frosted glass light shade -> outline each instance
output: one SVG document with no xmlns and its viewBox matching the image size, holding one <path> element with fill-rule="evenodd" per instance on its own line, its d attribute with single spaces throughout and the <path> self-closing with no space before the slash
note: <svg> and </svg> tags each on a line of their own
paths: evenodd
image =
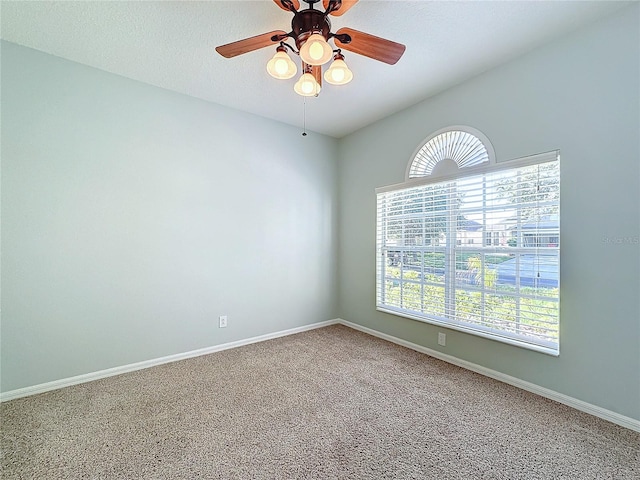
<svg viewBox="0 0 640 480">
<path fill-rule="evenodd" d="M 335 59 L 330 68 L 326 71 L 324 75 L 324 79 L 329 83 L 336 85 L 343 85 L 349 83 L 353 78 L 353 74 L 344 61 L 340 59 Z"/>
<path fill-rule="evenodd" d="M 267 64 L 267 72 L 273 77 L 277 79 L 288 79 L 293 77 L 297 72 L 297 67 L 285 51 L 277 51 L 275 54 Z"/>
<path fill-rule="evenodd" d="M 307 65 L 322 65 L 328 62 L 333 57 L 333 50 L 321 34 L 315 33 L 310 36 L 300 48 L 300 57 Z"/>
<path fill-rule="evenodd" d="M 321 87 L 311 73 L 305 73 L 299 79 L 294 86 L 294 91 L 300 95 L 305 96 L 315 96 L 319 94 Z"/>
</svg>

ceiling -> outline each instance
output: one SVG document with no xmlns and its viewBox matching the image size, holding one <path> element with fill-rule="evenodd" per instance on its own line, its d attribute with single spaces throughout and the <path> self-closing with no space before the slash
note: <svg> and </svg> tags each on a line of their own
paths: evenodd
<svg viewBox="0 0 640 480">
<path fill-rule="evenodd" d="M 274 30 L 290 30 L 292 14 L 277 7 L 271 0 L 196 1 L 7 1 L 1 0 L 1 36 L 5 40 L 153 85 L 300 127 L 303 122 L 303 98 L 292 92 L 295 79 L 275 80 L 266 73 L 265 65 L 276 50 L 273 46 L 230 59 L 223 58 L 214 51 L 216 46 Z M 346 86 L 325 85 L 318 98 L 306 98 L 306 126 L 308 130 L 339 138 L 491 68 L 631 3 L 608 1 L 434 1 L 362 0 L 343 16 L 331 18 L 333 32 L 342 27 L 349 27 L 405 44 L 406 52 L 397 64 L 392 66 L 345 51 L 345 59 L 354 73 L 354 80 Z"/>
</svg>

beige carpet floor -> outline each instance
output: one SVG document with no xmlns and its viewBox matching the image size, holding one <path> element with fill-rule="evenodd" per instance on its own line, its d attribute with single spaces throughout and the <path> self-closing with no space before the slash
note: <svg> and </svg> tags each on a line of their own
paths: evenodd
<svg viewBox="0 0 640 480">
<path fill-rule="evenodd" d="M 472 479 L 640 479 L 640 434 L 535 395 L 342 326 L 333 326 L 6 402 L 0 406 L 2 479 Z"/>
</svg>

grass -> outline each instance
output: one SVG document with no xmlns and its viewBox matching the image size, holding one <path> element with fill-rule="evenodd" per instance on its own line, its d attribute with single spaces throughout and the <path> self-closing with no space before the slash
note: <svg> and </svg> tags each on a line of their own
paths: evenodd
<svg viewBox="0 0 640 480">
<path fill-rule="evenodd" d="M 498 291 L 494 284 L 492 288 L 487 288 L 483 291 L 456 289 L 455 300 L 456 318 L 469 323 L 484 324 L 488 321 L 501 330 L 547 340 L 558 340 L 558 328 L 557 324 L 559 304 L 558 300 L 559 292 L 558 288 L 544 288 L 520 287 L 520 294 L 531 296 L 544 296 L 544 298 L 524 298 L 507 294 L 516 290 L 500 285 Z M 425 279 L 429 284 L 412 283 L 419 281 L 419 273 L 411 270 L 405 270 L 402 274 L 404 281 L 400 280 L 400 267 L 388 267 L 385 285 L 385 299 L 387 304 L 420 314 L 430 316 L 444 317 L 445 289 L 441 277 L 426 274 Z"/>
</svg>

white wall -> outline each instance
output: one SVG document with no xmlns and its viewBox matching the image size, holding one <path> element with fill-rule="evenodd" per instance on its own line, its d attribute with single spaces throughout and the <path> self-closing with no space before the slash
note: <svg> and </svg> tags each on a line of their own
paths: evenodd
<svg viewBox="0 0 640 480">
<path fill-rule="evenodd" d="M 640 133 L 640 6 L 636 4 L 593 26 L 577 32 L 342 139 L 339 145 L 339 196 L 340 200 L 339 241 L 339 310 L 340 318 L 428 347 L 636 419 L 640 419 Z M 454 331 L 448 331 L 446 348 L 436 345 L 439 327 L 375 311 L 375 187 L 402 182 L 411 155 L 426 136 L 442 127 L 461 124 L 475 127 L 490 138 L 499 161 L 556 149 L 561 151 L 561 352 L 558 358 Z"/>
<path fill-rule="evenodd" d="M 10 390 L 331 319 L 336 317 L 336 140 L 318 135 L 300 136 L 300 130 L 136 82 L 9 43 L 2 42 L 2 264 L 1 391 Z M 229 326 L 225 329 L 216 328 L 219 314 L 228 314 Z"/>
</svg>

